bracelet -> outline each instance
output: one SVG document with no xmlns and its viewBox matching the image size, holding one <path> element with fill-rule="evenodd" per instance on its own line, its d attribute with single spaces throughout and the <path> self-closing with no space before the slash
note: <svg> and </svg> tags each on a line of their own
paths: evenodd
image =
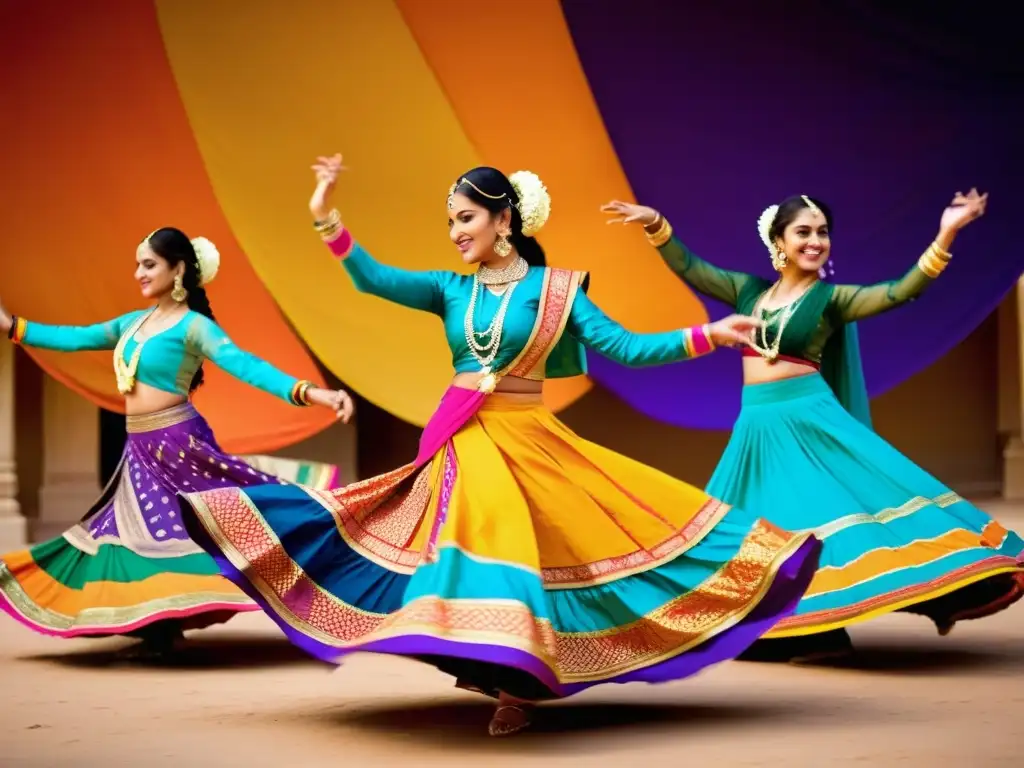
<svg viewBox="0 0 1024 768">
<path fill-rule="evenodd" d="M 712 352 L 716 347 L 711 335 L 710 324 L 705 324 L 701 326 L 682 329 L 683 341 L 685 353 L 687 358 L 695 358 Z"/>
<path fill-rule="evenodd" d="M 717 346 L 712 336 L 711 327 L 711 323 L 707 323 L 701 326 L 701 331 L 709 347 L 709 352 L 714 350 Z"/>
<path fill-rule="evenodd" d="M 308 399 L 308 390 L 314 386 L 313 383 L 307 380 L 302 380 L 293 385 L 290 397 L 294 405 L 303 406 L 310 406 L 311 404 Z"/>
<path fill-rule="evenodd" d="M 12 322 L 7 334 L 8 339 L 16 345 L 20 345 L 25 335 L 28 323 L 25 319 L 16 315 L 12 315 Z"/>
<path fill-rule="evenodd" d="M 950 254 L 939 247 L 934 241 L 918 260 L 918 267 L 924 274 L 933 279 L 937 278 L 946 268 L 952 258 Z"/>
<path fill-rule="evenodd" d="M 342 224 L 340 214 L 337 209 L 332 209 L 325 220 L 313 222 L 314 230 L 325 240 L 335 235 L 338 231 L 342 229 Z"/>
<path fill-rule="evenodd" d="M 659 248 L 669 241 L 672 237 L 673 233 L 672 227 L 666 218 L 661 217 L 661 224 L 655 233 L 648 232 L 645 227 L 646 236 L 650 244 L 655 247 Z"/>
</svg>

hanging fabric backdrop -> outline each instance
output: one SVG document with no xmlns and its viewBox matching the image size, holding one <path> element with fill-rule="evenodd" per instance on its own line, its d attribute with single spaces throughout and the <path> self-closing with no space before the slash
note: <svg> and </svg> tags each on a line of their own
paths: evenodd
<svg viewBox="0 0 1024 768">
<path fill-rule="evenodd" d="M 445 233 L 445 191 L 458 174 L 477 164 L 536 171 L 552 190 L 554 214 L 541 237 L 553 264 L 592 271 L 592 298 L 627 327 L 644 332 L 700 323 L 726 309 L 696 296 L 670 274 L 636 229 L 607 226 L 597 207 L 609 198 L 638 199 L 662 209 L 696 252 L 724 266 L 768 274 L 769 261 L 754 228 L 763 207 L 793 192 L 821 196 L 836 209 L 836 280 L 866 282 L 896 277 L 910 267 L 933 236 L 942 207 L 956 190 L 975 185 L 991 191 L 990 214 L 957 241 L 955 263 L 929 294 L 909 308 L 863 323 L 862 336 L 870 391 L 880 394 L 940 357 L 979 323 L 1020 274 L 1024 256 L 1014 245 L 1010 201 L 1023 167 L 1014 147 L 1022 124 L 1018 73 L 983 47 L 969 52 L 970 24 L 942 28 L 941 10 L 903 20 L 865 3 L 793 3 L 786 12 L 748 1 L 695 9 L 651 0 L 540 0 L 474 5 L 471 13 L 452 13 L 427 0 L 252 0 L 84 0 L 74 3 L 3 3 L 3 93 L 17 118 L 0 124 L 15 170 L 3 192 L 6 238 L 3 296 L 12 310 L 43 319 L 82 323 L 134 305 L 126 262 L 139 235 L 169 220 L 216 240 L 225 255 L 225 269 L 212 290 L 215 308 L 238 341 L 302 376 L 313 366 L 256 282 L 255 274 L 306 344 L 335 374 L 367 398 L 407 421 L 424 424 L 450 376 L 448 354 L 436 319 L 359 295 L 310 231 L 306 202 L 311 189 L 310 163 L 317 154 L 341 150 L 350 169 L 341 182 L 338 202 L 346 222 L 379 259 L 411 268 L 457 267 L 458 259 Z M 740 366 L 737 355 L 725 352 L 691 363 L 634 372 L 592 356 L 592 378 L 647 415 L 682 427 L 729 428 L 738 408 Z M 320 428 L 308 412 L 245 406 L 243 391 L 217 379 L 209 387 L 212 415 L 237 435 Z M 43 363 L 82 391 L 109 398 L 108 360 L 81 362 L 46 356 Z M 591 384 L 581 379 L 549 385 L 547 397 L 556 409 L 575 401 Z"/>
</svg>

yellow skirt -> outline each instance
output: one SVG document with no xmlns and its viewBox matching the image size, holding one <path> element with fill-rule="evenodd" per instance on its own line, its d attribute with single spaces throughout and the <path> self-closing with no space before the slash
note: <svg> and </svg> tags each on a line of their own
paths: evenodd
<svg viewBox="0 0 1024 768">
<path fill-rule="evenodd" d="M 792 535 L 708 496 L 697 488 L 578 437 L 543 406 L 539 396 L 499 394 L 484 396 L 451 389 L 438 414 L 443 426 L 437 449 L 393 472 L 330 492 L 276 485 L 211 491 L 184 496 L 194 512 L 186 516 L 190 532 L 217 560 L 223 572 L 254 597 L 296 643 L 318 657 L 332 662 L 353 651 L 392 653 L 423 659 L 462 679 L 464 684 L 492 694 L 498 690 L 533 699 L 565 696 L 600 682 L 661 681 L 687 676 L 710 664 L 735 657 L 794 608 L 814 575 L 820 544 L 810 535 Z M 463 415 L 443 422 L 452 411 Z"/>
</svg>

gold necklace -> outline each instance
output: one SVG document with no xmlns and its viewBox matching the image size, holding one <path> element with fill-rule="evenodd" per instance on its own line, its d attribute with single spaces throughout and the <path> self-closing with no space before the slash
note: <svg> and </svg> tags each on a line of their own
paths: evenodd
<svg viewBox="0 0 1024 768">
<path fill-rule="evenodd" d="M 114 364 L 116 384 L 120 394 L 127 395 L 133 391 L 136 383 L 137 372 L 143 348 L 152 335 L 138 342 L 128 362 L 124 358 L 124 350 L 129 340 L 133 338 L 148 322 L 156 316 L 156 307 L 131 325 L 120 338 L 114 350 Z"/>
<path fill-rule="evenodd" d="M 528 272 L 529 266 L 521 256 L 503 268 L 497 269 L 489 267 L 485 264 L 481 264 L 477 271 L 476 276 L 480 283 L 488 286 L 493 285 L 502 285 L 516 282 L 524 278 Z"/>
<path fill-rule="evenodd" d="M 154 309 L 131 324 L 121 336 L 114 350 L 113 361 L 117 387 L 120 394 L 126 395 L 133 391 L 136 383 L 136 376 L 141 354 L 145 341 L 138 343 L 131 356 L 130 360 L 126 362 L 124 358 L 124 350 L 128 342 L 154 313 Z"/>
<path fill-rule="evenodd" d="M 755 308 L 755 315 L 763 321 L 760 330 L 761 342 L 760 346 L 754 341 L 750 346 L 770 364 L 774 364 L 779 356 L 783 335 L 786 327 L 797 307 L 804 297 L 807 291 L 784 307 L 777 320 L 777 330 L 775 338 L 769 347 L 767 340 L 767 330 L 769 323 L 767 319 L 768 311 L 764 309 L 764 305 L 773 298 L 778 289 L 779 283 L 776 283 L 770 291 L 766 291 L 759 299 Z"/>
</svg>

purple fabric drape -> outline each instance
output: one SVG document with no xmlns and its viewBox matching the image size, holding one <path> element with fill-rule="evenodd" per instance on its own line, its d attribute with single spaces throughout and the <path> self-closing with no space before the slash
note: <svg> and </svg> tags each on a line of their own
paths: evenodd
<svg viewBox="0 0 1024 768">
<path fill-rule="evenodd" d="M 1024 251 L 1016 245 L 1018 186 L 1024 175 L 1024 154 L 1019 149 L 1024 131 L 1024 55 L 1014 37 L 1018 27 L 977 7 L 944 10 L 941 4 L 829 3 L 798 0 L 781 5 L 743 2 L 689 4 L 639 0 L 626 4 L 609 0 L 562 0 L 563 9 L 579 55 L 609 133 L 638 200 L 658 208 L 670 218 L 682 240 L 704 258 L 723 267 L 771 275 L 769 256 L 756 235 L 756 218 L 766 206 L 794 193 L 824 198 L 835 210 L 833 249 L 836 282 L 868 283 L 899 277 L 914 264 L 936 232 L 940 213 L 955 192 L 975 186 L 992 193 L 987 216 L 964 232 L 954 245 L 954 263 L 918 302 L 859 324 L 865 369 L 870 394 L 879 395 L 938 359 L 971 332 L 997 305 L 1024 269 Z M 738 356 L 722 352 L 699 361 L 633 372 L 595 355 L 589 359 L 593 378 L 647 415 L 684 428 L 729 429 L 738 412 L 741 377 Z M 727 309 L 708 299 L 711 316 L 720 318 Z"/>
</svg>

